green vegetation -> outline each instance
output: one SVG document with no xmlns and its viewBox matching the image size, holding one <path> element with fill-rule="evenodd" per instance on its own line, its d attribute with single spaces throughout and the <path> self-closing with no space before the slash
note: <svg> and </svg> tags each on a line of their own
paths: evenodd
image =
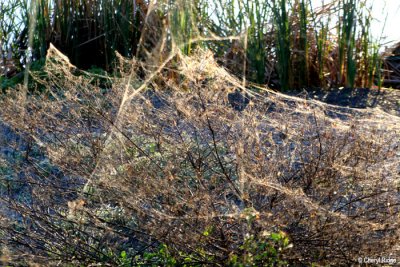
<svg viewBox="0 0 400 267">
<path fill-rule="evenodd" d="M 277 233 L 272 233 L 258 239 L 253 236 L 247 237 L 244 241 L 237 254 L 232 252 L 222 266 L 240 267 L 249 266 L 287 266 L 287 262 L 286 262 L 280 258 L 281 251 L 292 246 L 289 242 L 289 240 L 285 233 L 281 232 Z M 203 257 L 206 256 L 200 250 L 188 255 L 184 252 L 179 252 L 177 255 L 171 254 L 167 245 L 162 244 L 152 252 L 146 252 L 141 255 L 131 255 L 123 250 L 117 258 L 118 266 L 122 267 L 135 266 L 194 266 L 198 267 L 208 265 L 213 265 L 214 259 L 212 256 Z"/>
<path fill-rule="evenodd" d="M 155 53 L 165 53 L 175 45 L 186 55 L 190 55 L 194 48 L 200 46 L 211 50 L 217 58 L 237 75 L 259 84 L 273 84 L 275 77 L 279 77 L 279 88 L 283 90 L 314 87 L 350 87 L 371 86 L 375 82 L 380 86 L 380 62 L 378 53 L 380 40 L 372 38 L 370 31 L 372 19 L 368 8 L 369 1 L 341 0 L 315 10 L 308 0 L 282 0 L 272 1 L 246 0 L 188 1 L 184 0 L 153 3 L 146 1 L 80 1 L 70 0 L 61 2 L 50 0 L 31 1 L 25 0 L 15 0 L 0 4 L 1 18 L 0 22 L 1 57 L 8 60 L 2 65 L 11 66 L 16 70 L 3 70 L 3 75 L 17 73 L 29 66 L 31 60 L 35 61 L 45 57 L 50 42 L 67 55 L 73 64 L 86 70 L 94 65 L 110 72 L 114 69 L 115 51 L 126 57 L 147 58 Z M 5 81 L 3 77 L 2 87 L 12 86 L 13 82 Z M 168 40 L 160 46 L 161 40 Z M 155 52 L 158 48 L 164 50 Z"/>
<path fill-rule="evenodd" d="M 289 89 L 290 83 L 290 69 L 291 65 L 290 62 L 291 57 L 290 44 L 290 32 L 291 32 L 289 24 L 289 15 L 287 11 L 287 0 L 280 0 L 273 3 L 273 10 L 274 18 L 276 25 L 277 36 L 276 40 L 277 44 L 276 46 L 277 54 L 277 60 L 279 77 L 280 79 L 281 89 L 285 91 Z"/>
</svg>

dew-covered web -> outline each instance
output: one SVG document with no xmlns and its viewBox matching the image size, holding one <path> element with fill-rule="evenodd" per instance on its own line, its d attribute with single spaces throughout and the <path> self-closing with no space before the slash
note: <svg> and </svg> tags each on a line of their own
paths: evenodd
<svg viewBox="0 0 400 267">
<path fill-rule="evenodd" d="M 35 205 L 52 205 L 51 209 L 64 211 L 68 219 L 87 223 L 84 230 L 96 236 L 106 232 L 118 239 L 124 240 L 123 229 L 131 229 L 130 236 L 143 242 L 153 238 L 171 244 L 178 248 L 193 250 L 199 247 L 207 254 L 223 255 L 227 248 L 237 249 L 247 235 L 261 236 L 265 233 L 282 230 L 288 234 L 293 245 L 286 257 L 307 260 L 317 253 L 332 263 L 345 263 L 359 255 L 399 255 L 400 118 L 378 109 L 352 109 L 286 95 L 263 88 L 245 88 L 243 83 L 217 64 L 210 52 L 199 50 L 190 56 L 184 56 L 177 49 L 164 56 L 162 62 L 144 62 L 118 57 L 117 76 L 96 75 L 77 69 L 54 47 L 49 48 L 46 63 L 46 76 L 32 74 L 42 86 L 43 93 L 28 96 L 24 107 L 20 106 L 23 91 L 15 91 L 13 99 L 5 100 L 2 115 L 5 121 L 31 138 L 62 175 L 52 176 L 32 183 L 32 190 L 38 199 Z M 32 159 L 32 165 L 20 167 L 29 174 L 33 166 L 40 166 L 41 162 Z M 108 216 L 115 216 L 114 224 L 106 223 Z M 20 113 L 24 109 L 24 116 L 13 116 Z M 37 176 L 31 174 L 30 179 L 35 180 Z M 72 194 L 64 190 L 69 186 Z M 57 188 L 61 183 L 63 190 Z"/>
</svg>

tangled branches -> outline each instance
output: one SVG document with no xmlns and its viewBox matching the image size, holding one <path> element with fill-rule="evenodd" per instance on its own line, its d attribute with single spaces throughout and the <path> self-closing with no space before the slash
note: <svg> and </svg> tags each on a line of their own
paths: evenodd
<svg viewBox="0 0 400 267">
<path fill-rule="evenodd" d="M 216 64 L 209 53 L 200 51 L 188 58 L 175 51 L 157 70 L 137 61 L 120 58 L 119 77 L 94 77 L 75 68 L 55 48 L 48 50 L 46 79 L 39 80 L 46 88 L 45 93 L 23 96 L 22 90 L 3 100 L 2 118 L 31 145 L 14 148 L 25 156 L 11 167 L 18 176 L 8 184 L 24 184 L 24 188 L 4 190 L 1 196 L 2 212 L 1 233 L 10 258 L 15 261 L 23 260 L 85 264 L 99 263 L 124 266 L 153 262 L 156 258 L 147 253 L 164 244 L 163 254 L 190 265 L 234 265 L 238 262 L 258 265 L 276 263 L 309 264 L 313 262 L 335 264 L 351 264 L 360 256 L 398 255 L 399 249 L 395 244 L 399 237 L 399 137 L 400 119 L 377 110 L 354 110 L 283 95 L 268 91 L 257 93 L 242 87 L 241 83 Z M 246 102 L 247 107 L 237 108 L 233 95 Z M 279 253 L 272 248 L 284 247 Z"/>
</svg>

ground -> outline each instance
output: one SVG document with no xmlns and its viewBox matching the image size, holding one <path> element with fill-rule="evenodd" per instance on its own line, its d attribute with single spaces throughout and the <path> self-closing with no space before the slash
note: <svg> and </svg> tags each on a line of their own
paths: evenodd
<svg viewBox="0 0 400 267">
<path fill-rule="evenodd" d="M 345 89 L 317 90 L 305 92 L 292 92 L 291 95 L 296 95 L 322 101 L 330 104 L 354 108 L 379 108 L 388 113 L 393 115 L 400 116 L 400 90 L 394 89 L 383 88 L 379 90 L 375 89 L 362 88 L 350 89 L 345 88 Z"/>
</svg>

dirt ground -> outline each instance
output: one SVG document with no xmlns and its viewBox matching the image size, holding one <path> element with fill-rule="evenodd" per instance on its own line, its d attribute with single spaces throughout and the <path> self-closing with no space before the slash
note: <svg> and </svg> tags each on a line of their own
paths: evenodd
<svg viewBox="0 0 400 267">
<path fill-rule="evenodd" d="M 379 108 L 392 115 L 400 116 L 400 89 L 394 89 L 382 88 L 381 90 L 375 89 L 362 88 L 352 89 L 345 88 L 343 89 L 319 90 L 298 92 L 293 92 L 289 94 L 307 98 L 308 99 L 315 99 L 334 105 L 355 108 Z"/>
</svg>

